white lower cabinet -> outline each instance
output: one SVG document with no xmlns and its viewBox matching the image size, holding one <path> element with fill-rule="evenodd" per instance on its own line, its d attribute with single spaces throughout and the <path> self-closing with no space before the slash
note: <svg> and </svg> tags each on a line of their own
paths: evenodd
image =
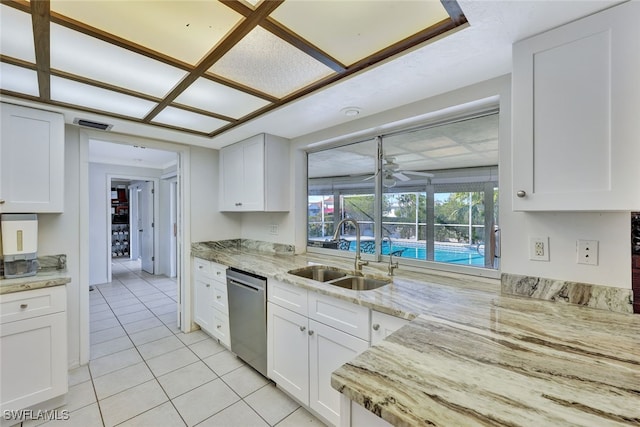
<svg viewBox="0 0 640 427">
<path fill-rule="evenodd" d="M 198 324 L 203 330 L 210 331 L 213 324 L 213 309 L 211 305 L 212 295 L 212 291 L 211 284 L 208 277 L 204 276 L 194 275 L 194 322 Z"/>
<path fill-rule="evenodd" d="M 339 425 L 341 413 L 340 408 L 340 393 L 331 387 L 331 373 L 366 350 L 369 346 L 368 341 L 353 336 L 339 330 L 309 319 L 309 362 L 310 388 L 309 399 L 311 408 L 334 425 Z"/>
<path fill-rule="evenodd" d="M 344 414 L 347 414 L 341 421 L 340 427 L 391 427 L 391 424 L 360 405 L 350 400 L 346 396 L 342 395 L 341 398 L 342 410 Z"/>
<path fill-rule="evenodd" d="M 309 405 L 309 355 L 308 332 L 308 321 L 306 317 L 272 303 L 268 301 L 267 308 L 268 319 L 267 324 L 268 337 L 267 346 L 268 356 L 267 363 L 268 375 L 281 388 L 305 405 Z"/>
<path fill-rule="evenodd" d="M 44 402 L 64 395 L 68 391 L 67 374 L 67 332 L 66 309 L 66 290 L 64 286 L 53 287 L 0 295 L 0 305 L 2 309 L 2 320 L 0 324 L 0 396 L 0 407 L 1 411 L 19 410 L 38 405 Z"/>
<path fill-rule="evenodd" d="M 371 345 L 375 345 L 403 326 L 409 323 L 408 320 L 372 310 L 371 313 Z"/>
<path fill-rule="evenodd" d="M 194 312 L 193 317 L 195 323 L 199 325 L 201 329 L 217 339 L 225 346 L 230 347 L 230 339 L 227 290 L 226 283 L 226 266 L 217 263 L 202 259 L 194 258 L 193 278 Z"/>
<path fill-rule="evenodd" d="M 331 373 L 367 349 L 369 345 L 368 334 L 366 339 L 353 335 L 354 331 L 363 336 L 368 333 L 368 327 L 359 327 L 369 323 L 369 309 L 338 299 L 324 296 L 285 284 L 269 280 L 268 285 L 267 323 L 268 339 L 268 375 L 282 389 L 333 425 L 339 425 L 341 416 L 340 405 L 340 393 L 331 387 Z M 278 303 L 298 308 L 308 306 L 301 300 L 309 298 L 309 312 L 304 314 L 282 307 Z M 334 325 L 331 326 L 313 319 L 318 313 L 322 313 L 321 317 Z M 287 287 L 291 288 L 291 293 L 286 292 Z"/>
</svg>

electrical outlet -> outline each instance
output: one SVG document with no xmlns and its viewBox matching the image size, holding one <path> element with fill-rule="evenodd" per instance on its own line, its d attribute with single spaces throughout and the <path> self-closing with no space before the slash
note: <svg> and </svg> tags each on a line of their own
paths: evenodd
<svg viewBox="0 0 640 427">
<path fill-rule="evenodd" d="M 577 251 L 577 263 L 581 264 L 594 265 L 598 265 L 598 240 L 578 240 L 576 245 Z"/>
<path fill-rule="evenodd" d="M 269 225 L 269 233 L 273 235 L 278 235 L 278 224 L 273 224 Z"/>
<path fill-rule="evenodd" d="M 549 261 L 549 237 L 530 237 L 529 246 L 529 250 L 530 260 L 543 261 Z"/>
</svg>

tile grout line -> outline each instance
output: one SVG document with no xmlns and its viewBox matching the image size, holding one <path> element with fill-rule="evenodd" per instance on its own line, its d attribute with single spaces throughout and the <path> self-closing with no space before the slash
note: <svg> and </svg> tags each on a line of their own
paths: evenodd
<svg viewBox="0 0 640 427">
<path fill-rule="evenodd" d="M 191 363 L 162 374 L 161 376 L 167 375 L 180 369 L 190 366 L 199 362 L 203 363 L 216 377 L 212 380 L 184 392 L 170 399 L 170 397 L 155 373 L 151 369 L 147 361 L 142 355 L 136 343 L 131 339 L 131 335 L 120 320 L 120 316 L 114 312 L 108 297 L 117 295 L 117 294 L 105 296 L 99 288 L 100 284 L 95 287 L 98 289 L 102 298 L 124 332 L 125 336 L 129 339 L 136 351 L 151 373 L 153 379 L 140 383 L 144 384 L 148 382 L 155 381 L 160 387 L 168 400 L 159 404 L 140 413 L 117 424 L 119 425 L 157 408 L 168 402 L 170 402 L 175 411 L 183 422 L 187 425 L 189 425 L 173 402 L 173 400 L 218 379 L 239 399 L 197 423 L 198 425 L 215 416 L 232 406 L 240 402 L 245 403 L 251 410 L 254 413 L 269 426 L 274 426 L 280 423 L 297 411 L 301 406 L 298 402 L 294 401 L 297 406 L 272 425 L 255 409 L 248 403 L 245 399 L 253 395 L 264 388 L 276 384 L 271 380 L 266 377 L 267 383 L 243 397 L 239 395 L 223 377 L 243 367 L 249 365 L 244 364 L 227 372 L 220 376 L 203 360 L 229 350 L 224 348 L 218 352 L 202 357 L 191 348 L 190 346 L 209 339 L 220 344 L 219 341 L 203 332 L 207 336 L 201 340 L 188 344 L 177 337 L 181 331 L 175 331 L 167 325 L 164 320 L 142 301 L 138 295 L 128 287 L 121 277 L 116 278 L 120 286 L 124 287 L 129 293 L 128 298 L 133 297 L 148 310 L 152 313 L 154 318 L 160 321 L 162 325 L 169 329 L 172 334 L 161 338 L 140 344 L 141 346 L 148 344 L 173 336 L 179 339 L 182 345 L 187 348 L 196 356 L 197 360 Z M 163 294 L 163 297 L 171 298 L 177 306 L 177 301 L 142 276 L 138 275 L 126 266 L 121 266 L 129 271 L 123 274 L 131 273 L 135 277 L 145 282 L 145 285 L 149 286 Z M 93 388 L 103 425 L 106 426 L 102 413 L 102 409 L 93 380 L 93 375 L 88 368 Z M 104 398 L 108 398 L 140 385 L 138 384 Z M 127 366 L 108 373 L 103 375 L 107 375 L 129 367 Z M 142 332 L 153 328 L 153 327 L 134 332 L 137 333 Z M 171 351 L 155 356 L 153 357 L 159 357 Z M 117 273 L 113 276 L 118 276 L 124 273 Z M 122 314 L 124 315 L 136 313 L 136 312 Z M 110 355 L 100 356 L 105 357 Z"/>
</svg>

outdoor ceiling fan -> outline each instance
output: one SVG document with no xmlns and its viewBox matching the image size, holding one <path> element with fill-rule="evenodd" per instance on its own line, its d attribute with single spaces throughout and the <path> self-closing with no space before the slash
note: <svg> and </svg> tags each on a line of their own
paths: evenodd
<svg viewBox="0 0 640 427">
<path fill-rule="evenodd" d="M 399 164 L 395 162 L 395 157 L 385 157 L 383 160 L 384 162 L 382 166 L 383 178 L 383 187 L 390 188 L 395 186 L 397 182 L 396 180 L 404 181 L 408 181 L 412 179 L 409 175 L 431 178 L 435 176 L 431 173 L 407 170 L 401 170 Z M 365 180 L 373 179 L 376 175 L 366 178 Z"/>
</svg>

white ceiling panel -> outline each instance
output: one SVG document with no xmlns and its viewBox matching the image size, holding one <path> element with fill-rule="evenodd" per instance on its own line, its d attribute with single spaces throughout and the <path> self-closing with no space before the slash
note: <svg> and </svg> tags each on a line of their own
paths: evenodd
<svg viewBox="0 0 640 427">
<path fill-rule="evenodd" d="M 212 81 L 205 78 L 200 78 L 195 82 L 174 100 L 178 103 L 210 111 L 214 111 L 222 115 L 234 118 L 240 118 L 256 110 L 269 104 L 269 102 L 265 100 Z"/>
<path fill-rule="evenodd" d="M 274 96 L 281 97 L 332 74 L 333 70 L 260 27 L 256 27 L 215 64 L 210 68 L 211 72 Z"/>
<path fill-rule="evenodd" d="M 37 78 L 37 73 L 33 70 L 28 69 L 11 65 L 12 64 L 0 63 L 0 88 L 14 92 L 27 94 L 33 96 L 39 96 L 39 90 Z"/>
<path fill-rule="evenodd" d="M 186 129 L 194 130 L 199 132 L 208 133 L 213 131 L 228 124 L 228 122 L 215 118 L 199 114 L 173 107 L 167 107 L 160 112 L 152 121 Z"/>
<path fill-rule="evenodd" d="M 4 5 L 0 5 L 0 53 L 7 56 L 35 63 L 35 55 L 32 30 L 31 15 Z"/>
<path fill-rule="evenodd" d="M 294 1 L 286 1 L 272 13 L 273 17 L 346 65 L 352 64 L 410 36 L 436 23 L 449 17 L 441 2 L 432 0 L 392 1 L 353 0 L 347 1 L 332 1 L 329 8 L 326 2 L 314 0 L 298 0 Z"/>
<path fill-rule="evenodd" d="M 51 0 L 52 10 L 138 44 L 194 65 L 239 22 L 242 17 L 237 13 L 217 0 L 178 1 L 156 0 L 135 1 L 109 0 L 74 1 L 64 0 Z"/>
<path fill-rule="evenodd" d="M 186 72 L 127 50 L 58 25 L 51 24 L 51 68 L 74 74 L 153 96 L 162 97 L 168 92 L 185 76 Z"/>
<path fill-rule="evenodd" d="M 102 111 L 109 111 L 117 114 L 141 118 L 145 117 L 152 108 L 156 106 L 156 103 L 81 83 L 63 78 L 51 76 L 51 100 L 78 105 L 85 107 Z"/>
</svg>

